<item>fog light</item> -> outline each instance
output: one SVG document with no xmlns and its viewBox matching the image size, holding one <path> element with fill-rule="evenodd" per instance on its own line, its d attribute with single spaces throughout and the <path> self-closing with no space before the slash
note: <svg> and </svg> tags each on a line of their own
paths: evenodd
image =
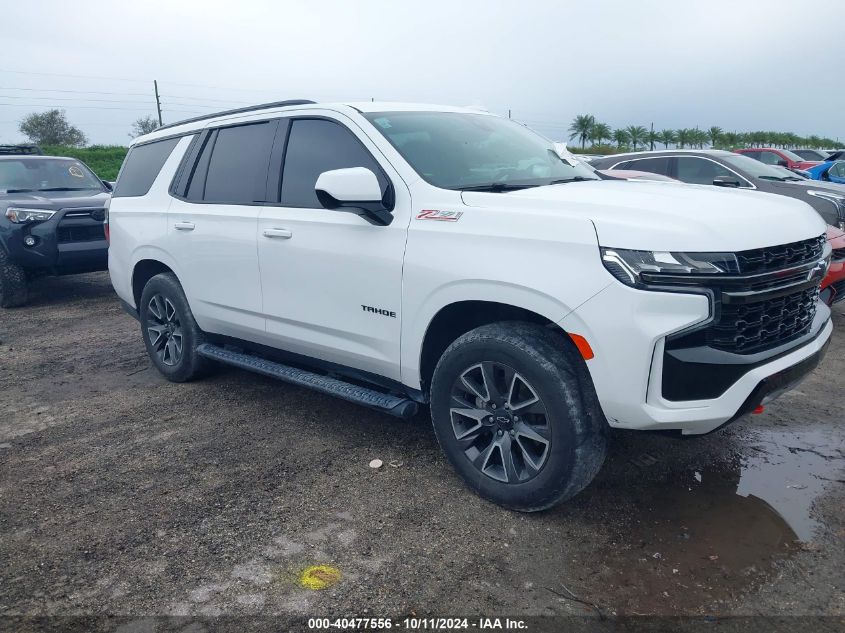
<svg viewBox="0 0 845 633">
<path fill-rule="evenodd" d="M 36 245 L 37 241 L 35 237 L 31 235 L 27 235 L 23 240 L 25 245 L 29 247 L 32 247 Z"/>
</svg>

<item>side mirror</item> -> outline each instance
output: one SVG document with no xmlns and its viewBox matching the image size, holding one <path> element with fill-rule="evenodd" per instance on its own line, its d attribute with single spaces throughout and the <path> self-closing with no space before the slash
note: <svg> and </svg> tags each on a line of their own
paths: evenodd
<svg viewBox="0 0 845 633">
<path fill-rule="evenodd" d="M 392 204 L 388 205 L 383 198 L 380 185 L 376 176 L 371 170 L 363 167 L 355 167 L 328 171 L 321 173 L 315 185 L 315 190 L 319 201 L 327 209 L 334 209 L 345 210 L 357 214 L 373 224 L 386 225 L 392 223 L 393 217 L 390 211 Z"/>
<path fill-rule="evenodd" d="M 727 176 L 715 177 L 712 183 L 714 186 L 734 188 L 737 188 L 741 186 L 741 184 L 738 180 L 733 177 Z"/>
<path fill-rule="evenodd" d="M 107 191 L 112 192 L 114 188 L 112 183 L 108 181 L 102 180 L 101 182 Z"/>
<path fill-rule="evenodd" d="M 789 167 L 789 165 L 788 161 L 784 160 L 778 160 L 776 165 L 787 168 Z"/>
</svg>

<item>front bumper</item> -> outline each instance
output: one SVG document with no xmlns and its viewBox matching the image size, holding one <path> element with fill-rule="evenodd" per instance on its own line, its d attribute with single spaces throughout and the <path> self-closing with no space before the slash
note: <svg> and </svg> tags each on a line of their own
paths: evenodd
<svg viewBox="0 0 845 633">
<path fill-rule="evenodd" d="M 674 369 L 665 365 L 666 338 L 710 319 L 710 301 L 706 296 L 678 293 L 639 291 L 615 282 L 558 323 L 565 331 L 586 337 L 595 355 L 587 364 L 601 405 L 611 427 L 640 430 L 679 430 L 685 434 L 700 434 L 709 432 L 745 413 L 752 400 L 775 396 L 812 370 L 825 350 L 832 331 L 829 309 L 823 305 L 818 306 L 813 330 L 809 336 L 768 352 L 765 358 L 755 358 L 738 372 L 734 366 L 732 380 L 720 387 L 717 396 L 690 400 L 668 400 L 664 393 L 664 374 Z"/>
<path fill-rule="evenodd" d="M 105 239 L 102 220 L 84 215 L 88 208 L 66 208 L 58 211 L 47 221 L 31 224 L 14 224 L 0 217 L 0 239 L 11 260 L 28 270 L 49 272 L 55 274 L 88 272 L 107 269 L 108 244 Z M 24 239 L 30 235 L 36 239 L 36 245 L 25 246 Z"/>
</svg>

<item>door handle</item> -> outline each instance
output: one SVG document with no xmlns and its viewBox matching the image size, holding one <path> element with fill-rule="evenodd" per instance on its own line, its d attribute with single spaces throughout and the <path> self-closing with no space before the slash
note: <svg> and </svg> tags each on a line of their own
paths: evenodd
<svg viewBox="0 0 845 633">
<path fill-rule="evenodd" d="M 277 228 L 272 228 L 268 229 L 264 229 L 263 232 L 264 237 L 271 238 L 288 239 L 292 237 L 292 233 L 290 230 Z"/>
<path fill-rule="evenodd" d="M 191 222 L 177 222 L 173 225 L 175 229 L 183 231 L 191 231 L 195 229 L 195 224 Z"/>
</svg>

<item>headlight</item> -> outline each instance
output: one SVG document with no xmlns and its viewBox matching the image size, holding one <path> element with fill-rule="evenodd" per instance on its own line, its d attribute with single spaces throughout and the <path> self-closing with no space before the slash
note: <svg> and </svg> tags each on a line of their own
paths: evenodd
<svg viewBox="0 0 845 633">
<path fill-rule="evenodd" d="M 845 194 L 840 194 L 835 192 L 824 190 L 809 190 L 808 194 L 831 202 L 837 210 L 838 214 L 838 228 L 845 231 Z"/>
<path fill-rule="evenodd" d="M 633 287 L 642 287 L 659 285 L 663 282 L 679 283 L 679 275 L 683 284 L 683 276 L 712 275 L 736 273 L 740 269 L 734 253 L 692 253 L 657 251 L 644 251 L 601 247 L 601 254 L 604 267 L 620 282 Z M 689 283 L 696 283 L 692 278 Z M 661 281 L 661 276 L 667 278 Z"/>
<path fill-rule="evenodd" d="M 5 217 L 14 223 L 21 224 L 31 222 L 41 222 L 50 219 L 56 211 L 40 209 L 32 209 L 9 207 L 5 213 Z"/>
</svg>

